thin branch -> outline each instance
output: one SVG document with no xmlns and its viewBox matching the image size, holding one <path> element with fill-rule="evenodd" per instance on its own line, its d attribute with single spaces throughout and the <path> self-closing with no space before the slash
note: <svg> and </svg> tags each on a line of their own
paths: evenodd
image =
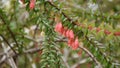
<svg viewBox="0 0 120 68">
<path fill-rule="evenodd" d="M 24 37 L 34 42 L 40 43 L 45 42 L 43 39 L 43 38 L 38 38 L 43 40 L 40 40 L 38 41 L 31 37 L 25 36 Z M 34 48 L 36 49 L 32 48 L 34 49 L 27 50 L 22 53 L 30 53 L 30 54 L 35 52 L 36 50 L 36 52 L 40 50 L 39 48 Z M 53 42 L 67 42 L 67 39 L 58 39 Z M 4 55 L 6 54 L 2 52 L 1 54 L 0 52 L 0 56 Z M 17 52 L 16 54 L 18 54 Z M 9 45 L 10 45 L 10 44 L 9 43 Z"/>
<path fill-rule="evenodd" d="M 38 48 L 31 48 L 33 49 L 29 49 L 23 52 L 23 54 L 33 54 L 37 52 L 42 51 L 42 49 Z"/>
<path fill-rule="evenodd" d="M 71 68 L 76 68 L 78 65 L 86 63 L 88 61 L 86 57 L 85 59 L 79 60 L 78 62 L 71 66 Z M 89 60 L 92 61 L 92 60 L 93 59 Z"/>
<path fill-rule="evenodd" d="M 89 50 L 84 47 L 80 45 L 79 48 L 80 48 L 88 54 L 91 58 L 99 67 L 100 68 L 102 68 L 102 66 L 98 60 L 97 60 L 95 56 L 94 58 L 94 56 Z"/>
<path fill-rule="evenodd" d="M 41 43 L 41 42 L 45 42 L 43 37 L 40 37 L 40 38 L 36 40 L 33 38 L 29 36 L 24 36 L 25 38 L 34 42 Z M 66 37 L 65 39 L 61 38 L 62 39 L 58 39 L 53 42 L 66 42 L 67 41 Z"/>
<path fill-rule="evenodd" d="M 75 21 L 74 21 L 70 18 L 63 12 L 61 12 L 62 16 L 63 14 L 65 18 L 66 17 L 68 21 L 70 21 L 72 24 L 77 25 L 81 25 Z M 48 1 L 48 3 L 59 11 L 61 11 L 61 9 L 60 9 L 55 5 L 52 3 Z"/>
<path fill-rule="evenodd" d="M 29 54 L 34 54 L 40 51 L 42 51 L 42 49 L 38 48 L 33 48 L 23 51 L 23 53 L 12 54 L 12 52 L 10 52 L 10 55 L 12 56 L 6 57 L 1 61 L 0 60 L 0 64 L 4 63 L 6 59 L 10 59 L 9 58 L 21 55 L 26 54 L 24 55 Z M 3 55 L 5 55 L 7 54 L 3 53 Z M 5 56 L 3 56 L 3 57 L 4 57 Z"/>
<path fill-rule="evenodd" d="M 7 29 L 15 42 L 17 46 L 18 48 L 19 46 L 16 39 L 14 34 L 10 28 L 7 24 L 4 18 L 0 15 L 1 20 L 3 21 L 4 25 L 6 25 Z"/>
<path fill-rule="evenodd" d="M 36 23 L 36 28 L 34 30 L 33 38 L 35 38 L 37 33 L 38 28 L 40 23 L 38 23 L 37 25 Z"/>
<path fill-rule="evenodd" d="M 1 44 L 3 48 L 3 49 L 6 54 L 5 56 L 9 63 L 9 66 L 10 64 L 12 68 L 17 68 L 17 67 L 12 57 L 11 58 L 10 55 L 4 43 L 3 41 Z M 9 56 L 10 58 L 8 59 Z"/>
<path fill-rule="evenodd" d="M 88 37 L 86 35 L 86 40 L 90 42 L 94 47 L 98 48 L 99 53 L 103 56 L 105 60 L 111 64 L 113 63 L 111 62 L 110 61 L 103 52 L 101 52 L 97 46 L 91 41 L 90 41 Z M 114 68 L 116 68 L 115 66 Z"/>
<path fill-rule="evenodd" d="M 13 47 L 11 46 L 5 37 L 1 34 L 0 35 L 3 39 L 13 51 L 16 55 L 17 54 Z"/>
<path fill-rule="evenodd" d="M 33 54 L 37 52 L 42 51 L 40 48 L 33 48 L 23 51 L 23 53 L 12 54 L 12 52 L 11 54 L 12 56 L 11 57 L 15 56 L 15 55 L 28 54 Z M 7 55 L 4 53 L 4 52 L 0 54 L 2 55 Z"/>
</svg>

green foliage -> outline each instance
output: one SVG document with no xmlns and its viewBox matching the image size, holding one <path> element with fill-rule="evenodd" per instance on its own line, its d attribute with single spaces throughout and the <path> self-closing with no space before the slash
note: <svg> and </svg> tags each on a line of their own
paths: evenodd
<svg viewBox="0 0 120 68">
<path fill-rule="evenodd" d="M 36 0 L 34 9 L 32 11 L 29 7 L 30 3 L 30 0 L 25 0 L 23 4 L 20 4 L 19 1 L 13 0 L 8 1 L 10 4 L 7 6 L 0 7 L 0 38 L 5 38 L 2 40 L 0 39 L 0 56 L 2 57 L 1 55 L 7 47 L 10 47 L 9 51 L 13 51 L 17 55 L 10 56 L 16 60 L 15 64 L 17 65 L 18 62 L 18 68 L 24 68 L 23 64 L 27 68 L 32 68 L 32 66 L 35 66 L 39 68 L 68 68 L 70 67 L 78 68 L 83 66 L 87 67 L 87 64 L 89 64 L 94 68 L 97 66 L 96 61 L 91 61 L 91 59 L 95 59 L 102 65 L 102 68 L 119 68 L 120 66 L 120 48 L 119 50 L 120 44 L 120 35 L 115 35 L 115 32 L 120 32 L 120 13 L 119 15 L 120 7 L 120 1 L 118 0 L 114 1 L 102 0 L 67 0 L 62 1 L 58 0 L 51 0 L 51 2 L 48 0 Z M 74 31 L 75 37 L 79 37 L 80 46 L 82 46 L 88 50 L 94 57 L 92 58 L 89 55 L 85 50 L 79 47 L 76 51 L 73 50 L 67 46 L 66 45 L 66 41 L 67 43 L 68 39 L 60 34 L 55 32 L 54 29 L 56 23 L 58 23 L 58 21 L 62 23 L 64 27 L 70 29 Z M 0 67 L 13 67 L 8 63 L 4 63 L 4 61 L 2 65 L 0 61 Z M 78 53 L 81 49 L 83 50 L 79 57 Z M 105 30 L 109 30 L 110 34 L 106 33 Z M 5 43 L 6 48 L 2 47 L 3 43 Z M 31 50 L 33 48 L 37 48 L 39 49 L 35 51 L 33 50 L 35 49 Z M 3 5 L 1 1 L 0 2 L 0 6 Z M 81 61 L 85 59 L 84 63 Z M 63 59 L 63 55 L 64 57 L 66 59 Z M 75 67 L 74 66 L 77 64 L 77 66 Z M 40 55 L 39 51 L 41 51 Z M 12 47 L 9 46 L 13 45 Z M 37 59 L 37 61 L 34 60 Z M 18 57 L 13 57 L 16 56 Z"/>
</svg>

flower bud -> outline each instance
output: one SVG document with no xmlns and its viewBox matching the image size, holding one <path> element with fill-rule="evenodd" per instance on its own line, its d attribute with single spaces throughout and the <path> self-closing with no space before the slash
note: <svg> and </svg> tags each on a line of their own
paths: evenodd
<svg viewBox="0 0 120 68">
<path fill-rule="evenodd" d="M 36 0 L 30 0 L 30 4 L 29 7 L 32 11 L 34 9 Z"/>
<path fill-rule="evenodd" d="M 96 28 L 96 32 L 99 32 L 101 29 L 100 28 Z"/>
<path fill-rule="evenodd" d="M 115 31 L 114 36 L 120 36 L 120 32 L 116 32 Z"/>
<path fill-rule="evenodd" d="M 61 33 L 62 32 L 62 28 L 63 28 L 61 21 L 59 24 L 58 22 L 55 26 L 55 31 Z"/>
<path fill-rule="evenodd" d="M 78 48 L 79 44 L 78 38 L 76 38 L 73 45 L 73 49 L 76 50 Z"/>
<path fill-rule="evenodd" d="M 69 33 L 69 37 L 70 39 L 74 39 L 74 35 L 73 30 L 70 30 Z"/>
<path fill-rule="evenodd" d="M 107 35 L 111 34 L 111 32 L 107 30 L 104 30 L 104 33 Z"/>
</svg>

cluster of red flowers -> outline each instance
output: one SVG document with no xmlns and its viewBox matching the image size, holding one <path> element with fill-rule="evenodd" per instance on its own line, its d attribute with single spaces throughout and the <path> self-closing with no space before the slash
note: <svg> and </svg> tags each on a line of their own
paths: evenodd
<svg viewBox="0 0 120 68">
<path fill-rule="evenodd" d="M 73 50 L 76 50 L 78 48 L 79 44 L 78 37 L 75 38 L 73 30 L 67 29 L 67 28 L 63 26 L 61 22 L 60 22 L 56 24 L 55 27 L 55 31 L 68 38 L 68 44 L 71 48 L 72 47 Z"/>
<path fill-rule="evenodd" d="M 105 29 L 104 32 L 107 36 L 108 35 L 112 33 L 113 32 L 109 32 L 111 31 Z M 120 36 L 120 32 L 114 32 L 113 35 L 116 36 Z M 95 29 L 91 26 L 88 26 L 89 31 L 90 30 L 91 30 Z M 97 33 L 98 32 L 102 29 L 100 28 L 95 28 Z"/>
<path fill-rule="evenodd" d="M 29 8 L 32 10 L 34 9 L 36 0 L 30 0 Z"/>
</svg>

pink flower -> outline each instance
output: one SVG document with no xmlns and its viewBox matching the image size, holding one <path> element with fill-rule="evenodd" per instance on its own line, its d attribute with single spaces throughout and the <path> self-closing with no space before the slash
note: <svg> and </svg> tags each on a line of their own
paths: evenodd
<svg viewBox="0 0 120 68">
<path fill-rule="evenodd" d="M 63 35 L 63 33 L 65 30 L 63 26 L 60 31 L 60 34 Z"/>
<path fill-rule="evenodd" d="M 120 32 L 116 32 L 115 31 L 114 36 L 120 36 Z"/>
<path fill-rule="evenodd" d="M 72 39 L 68 39 L 68 46 L 72 46 L 72 43 L 75 41 Z"/>
<path fill-rule="evenodd" d="M 71 46 L 74 51 L 76 49 L 74 44 L 76 43 L 72 42 Z"/>
<path fill-rule="evenodd" d="M 78 37 L 74 39 L 74 34 L 73 30 L 70 30 L 63 26 L 61 22 L 60 22 L 56 24 L 55 27 L 55 31 L 68 38 L 68 46 L 72 47 L 73 50 L 76 50 L 78 48 L 79 44 Z"/>
<path fill-rule="evenodd" d="M 88 26 L 88 29 L 91 30 L 94 28 L 92 26 Z"/>
<path fill-rule="evenodd" d="M 101 29 L 102 28 L 96 28 L 96 30 L 98 33 Z"/>
<path fill-rule="evenodd" d="M 67 37 L 66 36 L 67 29 L 65 27 L 63 31 L 63 36 Z"/>
<path fill-rule="evenodd" d="M 74 43 L 75 47 L 77 47 L 78 49 L 79 43 L 78 38 L 76 38 Z"/>
<path fill-rule="evenodd" d="M 36 0 L 30 0 L 30 4 L 29 7 L 31 10 L 34 9 Z"/>
<path fill-rule="evenodd" d="M 69 33 L 69 37 L 70 39 L 74 39 L 74 35 L 73 30 L 70 30 Z"/>
<path fill-rule="evenodd" d="M 61 33 L 63 31 L 63 27 L 61 21 L 59 24 L 58 22 L 55 26 L 55 31 Z"/>
<path fill-rule="evenodd" d="M 111 34 L 111 32 L 107 30 L 104 30 L 104 33 L 107 35 Z"/>
<path fill-rule="evenodd" d="M 66 37 L 69 38 L 69 34 L 70 30 L 68 29 L 66 32 Z"/>
<path fill-rule="evenodd" d="M 75 50 L 78 48 L 79 44 L 78 38 L 76 38 L 74 42 L 73 44 L 72 42 L 72 49 Z"/>
<path fill-rule="evenodd" d="M 72 47 L 73 50 L 76 50 L 78 48 L 79 44 L 78 38 L 74 39 L 76 40 L 72 39 L 68 39 L 68 46 Z"/>
</svg>

